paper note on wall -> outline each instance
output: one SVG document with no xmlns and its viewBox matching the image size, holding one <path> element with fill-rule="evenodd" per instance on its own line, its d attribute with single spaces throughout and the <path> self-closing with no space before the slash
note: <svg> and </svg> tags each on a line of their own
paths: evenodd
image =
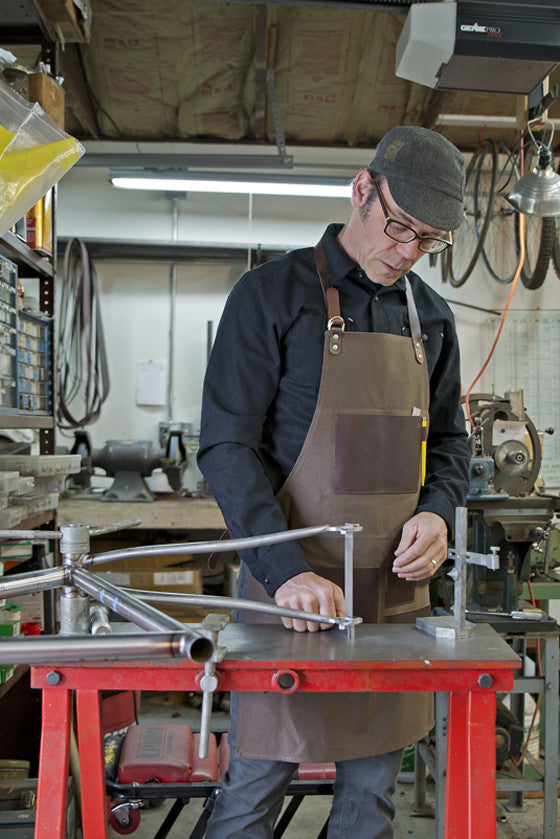
<svg viewBox="0 0 560 839">
<path fill-rule="evenodd" d="M 509 312 L 503 331 L 490 364 L 480 381 L 480 392 L 502 394 L 511 389 L 523 389 L 526 413 L 539 431 L 551 427 L 556 429 L 556 434 L 544 435 L 541 475 L 547 487 L 560 487 L 560 382 L 560 368 L 557 361 L 560 356 L 560 312 L 555 311 L 541 312 Z M 485 358 L 495 337 L 497 326 L 496 318 L 482 325 L 482 350 Z"/>
<path fill-rule="evenodd" d="M 136 405 L 146 405 L 161 406 L 166 404 L 167 370 L 167 362 L 163 359 L 146 359 L 137 361 L 137 372 Z"/>
</svg>

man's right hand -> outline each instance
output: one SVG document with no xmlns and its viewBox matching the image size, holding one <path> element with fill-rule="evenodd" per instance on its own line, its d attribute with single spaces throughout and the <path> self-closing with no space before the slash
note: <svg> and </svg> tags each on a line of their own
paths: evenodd
<svg viewBox="0 0 560 839">
<path fill-rule="evenodd" d="M 312 572 L 303 572 L 286 581 L 275 592 L 274 599 L 276 604 L 283 607 L 317 613 L 328 617 L 342 617 L 345 613 L 345 604 L 344 595 L 340 587 L 328 580 Z M 319 629 L 330 629 L 332 625 L 288 618 L 282 618 L 282 622 L 286 628 L 301 632 L 309 631 L 313 632 Z"/>
</svg>

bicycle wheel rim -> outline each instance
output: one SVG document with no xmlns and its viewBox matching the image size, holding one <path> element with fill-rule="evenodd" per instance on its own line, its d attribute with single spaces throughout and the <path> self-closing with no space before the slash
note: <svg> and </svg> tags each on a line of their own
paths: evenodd
<svg viewBox="0 0 560 839">
<path fill-rule="evenodd" d="M 542 286 L 546 277 L 552 256 L 555 236 L 555 218 L 543 218 L 532 215 L 525 214 L 525 243 L 526 253 L 521 275 L 521 281 L 527 289 L 534 290 Z M 536 164 L 538 156 L 536 149 L 530 148 L 525 155 L 524 172 L 530 172 Z M 519 229 L 516 234 L 519 238 Z"/>
<path fill-rule="evenodd" d="M 521 273 L 521 279 L 524 286 L 530 290 L 534 290 L 542 286 L 547 275 L 552 255 L 556 230 L 555 219 L 525 215 L 525 231 L 526 255 Z"/>
<path fill-rule="evenodd" d="M 486 139 L 468 164 L 466 176 L 464 221 L 454 236 L 454 244 L 450 250 L 447 262 L 448 270 L 448 280 L 453 287 L 458 287 L 464 284 L 472 272 L 480 256 L 489 222 L 489 213 L 494 194 L 497 163 L 497 152 L 495 142 Z M 479 183 L 478 195 L 476 191 L 476 183 L 478 179 Z M 480 188 L 484 182 L 485 192 Z"/>
<path fill-rule="evenodd" d="M 554 237 L 552 257 L 552 265 L 557 277 L 560 279 L 560 225 L 558 222 L 558 218 L 554 218 Z M 560 163 L 557 169 L 557 173 L 560 174 Z"/>
<path fill-rule="evenodd" d="M 497 145 L 498 155 L 506 156 L 503 166 L 498 162 L 494 196 L 490 209 L 488 225 L 481 254 L 484 264 L 494 280 L 500 283 L 507 284 L 511 283 L 519 264 L 520 246 L 518 231 L 519 215 L 505 197 L 507 192 L 519 178 L 519 171 L 515 158 L 505 145 L 501 141 Z"/>
</svg>

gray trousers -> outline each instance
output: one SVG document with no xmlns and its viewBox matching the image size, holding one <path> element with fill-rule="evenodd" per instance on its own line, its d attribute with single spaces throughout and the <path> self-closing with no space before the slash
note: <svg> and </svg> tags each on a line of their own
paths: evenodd
<svg viewBox="0 0 560 839">
<path fill-rule="evenodd" d="M 276 821 L 281 811 L 286 790 L 298 765 L 294 763 L 234 757 L 235 750 L 234 723 L 228 737 L 232 755 L 228 770 L 222 779 L 221 792 L 216 801 L 206 831 L 206 839 L 271 839 Z M 402 749 L 388 754 L 337 762 L 333 798 L 329 820 L 327 839 L 391 839 L 394 835 L 392 824 L 395 810 L 392 799 L 402 760 Z"/>
</svg>

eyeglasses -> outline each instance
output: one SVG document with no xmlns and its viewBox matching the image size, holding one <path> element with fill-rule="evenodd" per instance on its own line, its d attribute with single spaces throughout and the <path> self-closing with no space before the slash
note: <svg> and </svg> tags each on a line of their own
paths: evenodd
<svg viewBox="0 0 560 839">
<path fill-rule="evenodd" d="M 420 236 L 409 226 L 398 221 L 390 217 L 377 178 L 370 172 L 372 179 L 375 184 L 386 221 L 384 230 L 385 234 L 395 241 L 402 243 L 409 243 L 418 238 L 418 249 L 424 253 L 433 254 L 440 253 L 453 244 L 452 234 L 448 233 L 449 239 Z"/>
</svg>

